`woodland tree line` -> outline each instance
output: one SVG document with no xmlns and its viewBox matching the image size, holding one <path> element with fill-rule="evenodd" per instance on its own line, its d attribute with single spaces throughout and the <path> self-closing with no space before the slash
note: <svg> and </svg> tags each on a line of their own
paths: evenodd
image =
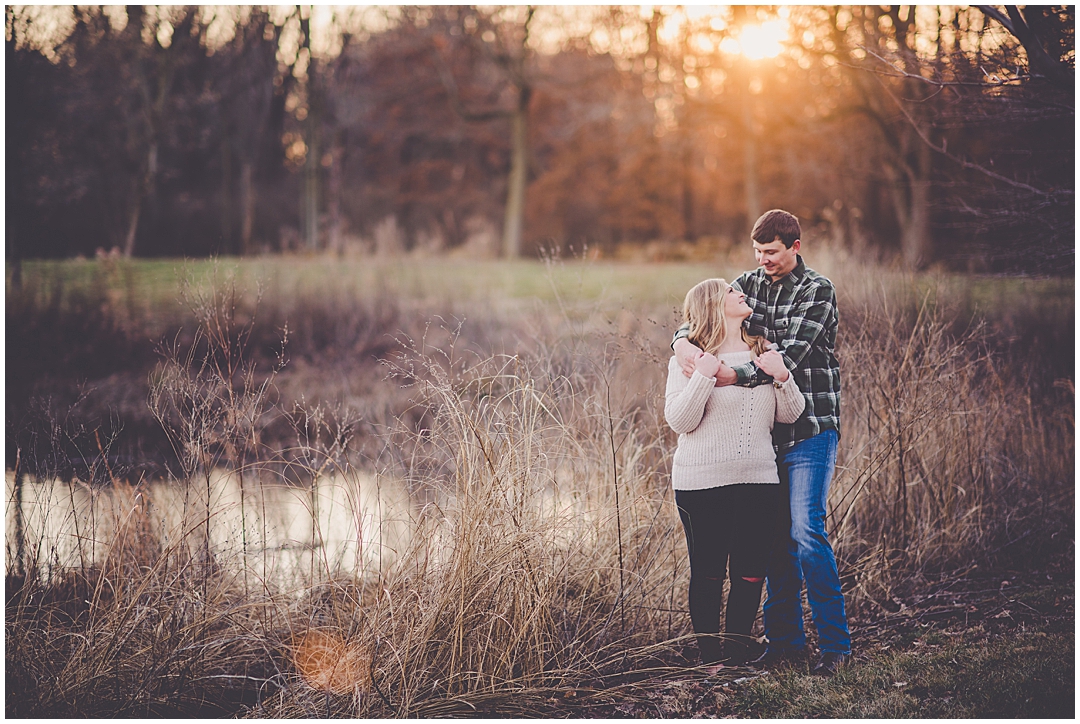
<svg viewBox="0 0 1080 724">
<path fill-rule="evenodd" d="M 734 6 L 705 13 L 677 7 L 404 7 L 332 10 L 319 28 L 313 7 L 32 8 L 6 7 L 7 259 L 87 255 L 112 247 L 129 256 L 240 254 L 311 250 L 375 253 L 428 249 L 534 257 L 540 247 L 588 247 L 610 254 L 630 245 L 742 243 L 754 218 L 768 207 L 787 207 L 821 236 L 855 251 L 919 268 L 935 263 L 972 271 L 1072 272 L 1074 238 L 1074 6 Z M 774 22 L 785 28 L 782 52 L 761 58 L 745 28 Z"/>
</svg>

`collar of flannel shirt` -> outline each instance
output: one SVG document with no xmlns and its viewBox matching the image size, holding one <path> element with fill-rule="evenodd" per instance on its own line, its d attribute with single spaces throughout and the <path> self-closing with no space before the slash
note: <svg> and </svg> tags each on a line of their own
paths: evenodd
<svg viewBox="0 0 1080 724">
<path fill-rule="evenodd" d="M 806 267 L 801 255 L 797 255 L 797 263 L 794 269 L 785 276 L 776 282 L 774 282 L 766 275 L 763 267 L 759 267 L 757 271 L 761 282 L 766 285 L 771 286 L 775 284 L 781 284 L 786 292 L 790 293 L 796 289 L 806 276 Z"/>
</svg>

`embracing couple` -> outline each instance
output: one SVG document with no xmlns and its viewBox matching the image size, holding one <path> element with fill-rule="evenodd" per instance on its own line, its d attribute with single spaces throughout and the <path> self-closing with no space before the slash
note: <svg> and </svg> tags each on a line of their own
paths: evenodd
<svg viewBox="0 0 1080 724">
<path fill-rule="evenodd" d="M 774 209 L 759 217 L 751 233 L 758 268 L 728 284 L 722 279 L 708 279 L 687 292 L 683 324 L 675 334 L 666 390 L 665 417 L 679 438 L 672 466 L 672 483 L 689 550 L 690 565 L 689 608 L 703 664 L 710 675 L 727 665 L 749 664 L 759 669 L 798 664 L 807 658 L 800 591 L 804 582 L 820 651 L 812 672 L 831 676 L 850 657 L 850 639 L 835 557 L 825 530 L 825 506 L 836 459 L 839 436 L 840 376 L 834 352 L 838 320 L 834 288 L 828 279 L 806 267 L 800 254 L 801 228 L 795 215 Z M 768 590 L 763 614 L 767 647 L 763 655 L 751 661 L 750 635 L 759 607 L 763 582 Z M 731 571 L 723 637 L 719 636 L 724 580 Z"/>
</svg>

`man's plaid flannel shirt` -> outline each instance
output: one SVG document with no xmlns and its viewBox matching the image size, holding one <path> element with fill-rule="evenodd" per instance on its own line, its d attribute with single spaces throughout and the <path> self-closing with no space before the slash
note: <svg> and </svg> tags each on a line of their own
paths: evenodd
<svg viewBox="0 0 1080 724">
<path fill-rule="evenodd" d="M 764 337 L 777 346 L 807 401 L 805 412 L 792 424 L 775 423 L 773 433 L 774 444 L 782 451 L 827 429 L 840 430 L 840 380 L 839 365 L 834 353 L 838 321 L 834 287 L 830 280 L 806 267 L 800 254 L 794 270 L 777 282 L 772 282 L 761 268 L 743 274 L 731 284 L 744 293 L 753 312 L 747 321 L 749 333 Z M 734 368 L 741 386 L 755 386 L 772 380 L 750 362 Z M 687 324 L 675 333 L 675 339 L 687 336 Z"/>
</svg>

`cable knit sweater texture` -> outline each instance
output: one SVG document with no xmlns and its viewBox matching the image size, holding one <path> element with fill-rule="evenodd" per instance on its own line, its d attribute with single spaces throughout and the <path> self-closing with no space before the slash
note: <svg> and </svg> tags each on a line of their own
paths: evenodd
<svg viewBox="0 0 1080 724">
<path fill-rule="evenodd" d="M 778 484 L 776 457 L 771 437 L 774 421 L 793 423 L 805 409 L 805 399 L 791 375 L 779 388 L 769 383 L 752 388 L 733 386 L 715 387 L 715 379 L 696 372 L 690 379 L 684 375 L 674 356 L 669 364 L 665 404 L 665 417 L 669 425 L 680 436 L 672 467 L 672 483 L 675 490 L 698 490 L 734 484 Z M 731 368 L 754 359 L 750 351 L 716 355 Z"/>
</svg>

